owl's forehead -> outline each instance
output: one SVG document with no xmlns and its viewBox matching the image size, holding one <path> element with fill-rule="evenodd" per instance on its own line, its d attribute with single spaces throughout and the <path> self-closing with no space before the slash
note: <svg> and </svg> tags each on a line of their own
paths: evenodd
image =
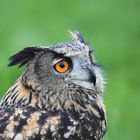
<svg viewBox="0 0 140 140">
<path fill-rule="evenodd" d="M 88 55 L 89 53 L 90 50 L 91 52 L 91 48 L 87 45 L 81 43 L 73 42 L 66 42 L 62 43 L 59 43 L 55 45 L 47 47 L 50 48 L 48 49 L 55 51 L 55 52 L 64 54 L 65 56 L 69 56 L 84 55 Z"/>
</svg>

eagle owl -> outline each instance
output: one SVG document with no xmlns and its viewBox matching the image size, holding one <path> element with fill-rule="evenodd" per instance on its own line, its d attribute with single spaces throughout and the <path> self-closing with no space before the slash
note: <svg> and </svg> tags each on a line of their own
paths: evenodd
<svg viewBox="0 0 140 140">
<path fill-rule="evenodd" d="M 16 82 L 8 91 L 2 99 L 0 103 L 0 140 L 101 140 L 105 134 L 106 128 L 106 118 L 105 109 L 103 101 L 103 80 L 100 68 L 96 63 L 95 59 L 92 55 L 92 50 L 88 44 L 84 40 L 81 34 L 77 31 L 71 32 L 73 40 L 70 42 L 65 42 L 46 47 L 42 46 L 38 46 L 26 48 L 11 57 L 10 60 L 9 66 L 13 66 L 19 63 L 19 67 L 25 65 L 25 69 L 23 74 L 19 78 Z"/>
</svg>

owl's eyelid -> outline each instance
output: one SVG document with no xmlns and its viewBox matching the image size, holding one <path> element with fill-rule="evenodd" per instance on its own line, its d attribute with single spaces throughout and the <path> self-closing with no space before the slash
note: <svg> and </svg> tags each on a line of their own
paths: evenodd
<svg viewBox="0 0 140 140">
<path fill-rule="evenodd" d="M 53 63 L 52 64 L 53 66 L 59 62 L 65 59 L 63 58 L 59 58 L 61 59 L 54 59 Z"/>
</svg>

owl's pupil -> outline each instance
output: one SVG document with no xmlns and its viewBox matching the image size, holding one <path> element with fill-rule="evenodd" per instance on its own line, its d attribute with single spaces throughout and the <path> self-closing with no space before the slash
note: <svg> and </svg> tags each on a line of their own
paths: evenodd
<svg viewBox="0 0 140 140">
<path fill-rule="evenodd" d="M 63 68 L 65 67 L 64 63 L 60 63 L 60 67 Z"/>
</svg>

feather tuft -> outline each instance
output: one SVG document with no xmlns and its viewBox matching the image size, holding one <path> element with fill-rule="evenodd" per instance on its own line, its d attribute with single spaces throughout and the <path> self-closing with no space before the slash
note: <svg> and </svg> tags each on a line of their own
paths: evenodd
<svg viewBox="0 0 140 140">
<path fill-rule="evenodd" d="M 13 66 L 19 64 L 19 67 L 21 67 L 26 64 L 29 63 L 27 62 L 34 58 L 36 54 L 43 50 L 43 48 L 33 47 L 29 47 L 27 48 L 26 48 L 22 50 L 16 54 L 12 56 L 9 58 L 10 62 L 8 65 L 9 66 Z"/>
<path fill-rule="evenodd" d="M 76 41 L 80 42 L 81 43 L 86 44 L 86 43 L 82 35 L 79 31 L 69 31 L 71 35 L 73 40 Z"/>
</svg>

